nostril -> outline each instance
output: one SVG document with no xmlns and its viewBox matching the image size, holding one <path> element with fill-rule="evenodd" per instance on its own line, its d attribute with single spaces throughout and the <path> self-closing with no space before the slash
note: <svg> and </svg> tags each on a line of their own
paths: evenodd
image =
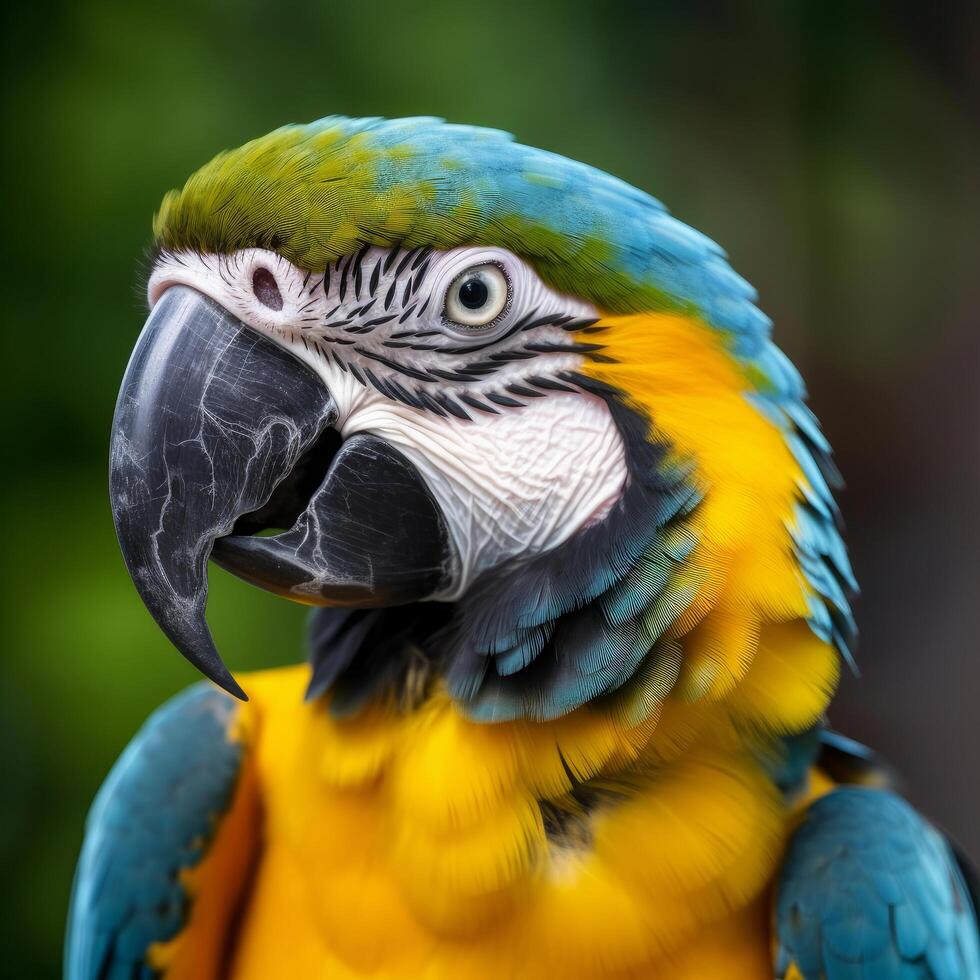
<svg viewBox="0 0 980 980">
<path fill-rule="evenodd" d="M 265 306 L 277 312 L 283 309 L 283 299 L 274 276 L 267 268 L 259 267 L 254 271 L 252 279 L 252 286 L 255 297 Z"/>
</svg>

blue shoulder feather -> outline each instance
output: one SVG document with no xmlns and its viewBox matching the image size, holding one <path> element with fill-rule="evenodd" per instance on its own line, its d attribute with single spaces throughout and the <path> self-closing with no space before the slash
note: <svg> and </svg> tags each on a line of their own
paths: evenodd
<svg viewBox="0 0 980 980">
<path fill-rule="evenodd" d="M 980 972 L 976 913 L 955 856 L 945 839 L 901 798 L 887 791 L 850 786 L 832 792 L 813 803 L 789 845 L 775 901 L 776 976 L 782 978 L 793 965 L 806 980 L 978 980 Z"/>
<path fill-rule="evenodd" d="M 228 809 L 240 770 L 242 746 L 227 737 L 237 702 L 203 682 L 190 688 L 156 711 L 122 754 L 95 799 L 87 821 L 85 839 L 75 878 L 67 931 L 64 968 L 66 980 L 117 980 L 155 976 L 145 957 L 150 944 L 172 940 L 186 921 L 190 901 L 180 881 L 179 871 L 197 865 L 213 838 L 219 816 Z"/>
</svg>

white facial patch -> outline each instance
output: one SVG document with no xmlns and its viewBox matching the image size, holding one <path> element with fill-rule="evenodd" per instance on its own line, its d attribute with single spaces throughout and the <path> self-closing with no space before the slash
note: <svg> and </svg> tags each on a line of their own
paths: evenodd
<svg viewBox="0 0 980 980">
<path fill-rule="evenodd" d="M 374 434 L 396 447 L 417 466 L 444 513 L 459 559 L 453 588 L 439 598 L 454 599 L 463 593 L 480 573 L 513 557 L 538 554 L 560 545 L 585 525 L 604 516 L 622 493 L 626 478 L 623 444 L 605 404 L 595 396 L 559 392 L 524 407 L 494 416 L 477 416 L 470 422 L 442 418 L 407 408 L 370 391 L 352 407 L 340 430 L 345 437 L 359 431 Z"/>
<path fill-rule="evenodd" d="M 375 434 L 403 453 L 419 470 L 443 512 L 458 556 L 451 587 L 437 598 L 452 600 L 464 593 L 479 575 L 509 559 L 548 552 L 607 513 L 621 495 L 627 479 L 624 445 L 604 399 L 560 381 L 581 368 L 589 345 L 574 342 L 569 331 L 597 316 L 589 305 L 551 291 L 525 262 L 501 249 L 465 248 L 444 252 L 371 249 L 342 260 L 319 275 L 301 270 L 274 253 L 252 248 L 229 256 L 186 254 L 162 256 L 148 284 L 151 306 L 171 284 L 187 284 L 210 296 L 249 326 L 273 338 L 321 376 L 338 408 L 337 428 L 344 437 L 359 433 Z M 468 271 L 489 269 L 491 288 L 506 282 L 506 302 L 487 290 L 486 324 L 480 325 L 481 280 L 460 288 Z M 460 324 L 446 314 L 466 301 L 476 311 Z"/>
</svg>

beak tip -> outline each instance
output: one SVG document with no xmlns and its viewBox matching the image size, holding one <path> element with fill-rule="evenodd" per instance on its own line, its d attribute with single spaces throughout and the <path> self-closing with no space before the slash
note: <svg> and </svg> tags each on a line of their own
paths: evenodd
<svg viewBox="0 0 980 980">
<path fill-rule="evenodd" d="M 210 681 L 238 700 L 245 702 L 249 700 L 244 690 L 217 653 L 209 631 L 203 632 L 208 642 L 191 646 L 175 641 L 181 638 L 171 637 L 172 641 L 188 661 Z"/>
<path fill-rule="evenodd" d="M 232 696 L 244 702 L 250 700 L 219 654 L 204 616 L 203 603 L 188 616 L 184 610 L 175 610 L 143 597 L 151 614 L 171 642 L 184 657 L 189 662 L 210 681 Z"/>
<path fill-rule="evenodd" d="M 231 673 L 226 671 L 224 677 L 212 677 L 211 680 L 231 696 L 244 703 L 249 702 L 249 697 Z"/>
</svg>

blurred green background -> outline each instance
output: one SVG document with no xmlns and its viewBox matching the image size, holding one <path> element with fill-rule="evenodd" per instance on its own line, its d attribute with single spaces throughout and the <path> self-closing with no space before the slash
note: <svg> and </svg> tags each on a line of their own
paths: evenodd
<svg viewBox="0 0 980 980">
<path fill-rule="evenodd" d="M 4 443 L 0 737 L 4 755 L 0 833 L 4 874 L 3 971 L 18 977 L 56 976 L 70 879 L 88 803 L 115 757 L 152 707 L 195 678 L 144 612 L 119 559 L 106 499 L 106 446 L 117 385 L 144 315 L 139 261 L 148 243 L 150 217 L 162 194 L 216 152 L 283 124 L 329 114 L 430 114 L 512 130 L 524 141 L 587 160 L 655 193 L 681 217 L 726 245 L 737 269 L 756 284 L 782 344 L 801 366 L 850 486 L 842 502 L 864 597 L 859 606 L 862 680 L 847 679 L 832 720 L 890 755 L 908 778 L 908 793 L 977 857 L 980 852 L 977 706 L 980 699 L 978 582 L 980 462 L 980 134 L 980 18 L 977 4 L 891 5 L 837 0 L 645 3 L 627 2 L 330 3 L 172 2 L 159 9 L 122 0 L 18 5 L 5 15 L 3 109 L 4 227 L 3 237 Z M 236 669 L 283 663 L 300 657 L 304 613 L 213 572 L 211 621 L 221 649 Z"/>
</svg>

